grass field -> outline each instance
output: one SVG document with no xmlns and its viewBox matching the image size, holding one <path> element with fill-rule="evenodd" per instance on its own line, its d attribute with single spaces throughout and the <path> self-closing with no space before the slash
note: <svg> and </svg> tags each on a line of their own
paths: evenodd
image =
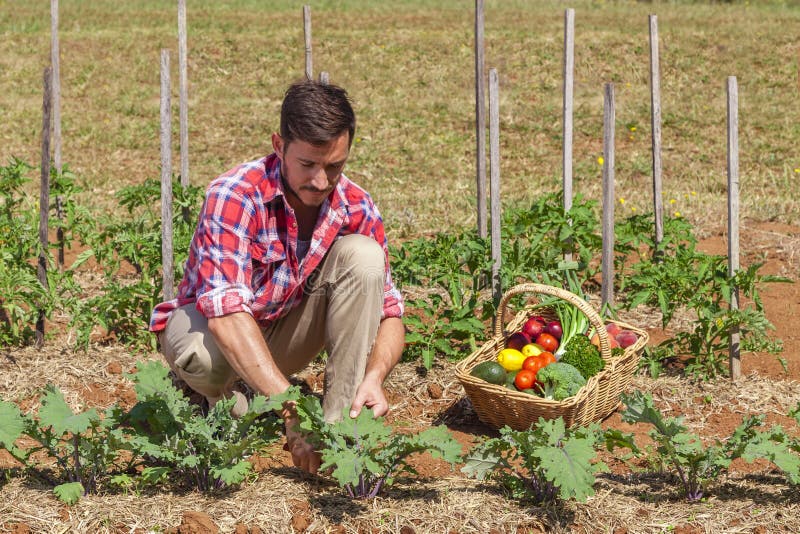
<svg viewBox="0 0 800 534">
<path fill-rule="evenodd" d="M 576 9 L 575 191 L 600 199 L 603 83 L 616 84 L 616 192 L 626 202 L 616 212 L 651 210 L 649 51 L 647 14 L 658 14 L 661 54 L 665 197 L 668 209 L 681 212 L 702 229 L 718 229 L 725 213 L 726 161 L 726 77 L 735 74 L 739 83 L 742 214 L 746 218 L 797 223 L 800 211 L 792 186 L 800 176 L 800 79 L 798 75 L 800 14 L 797 2 L 760 2 L 721 4 L 579 1 L 569 4 Z M 348 173 L 375 195 L 393 238 L 475 224 L 475 175 L 473 1 L 392 1 L 312 2 L 314 71 L 325 70 L 354 97 L 360 122 Z M 61 1 L 60 30 L 64 161 L 88 184 L 92 200 L 101 209 L 114 205 L 109 196 L 122 185 L 159 176 L 159 54 L 162 47 L 172 51 L 175 169 L 179 169 L 177 137 L 177 16 L 174 1 L 86 2 Z M 232 165 L 267 153 L 284 87 L 303 73 L 304 60 L 301 3 L 240 1 L 188 3 L 190 180 L 203 184 Z M 563 2 L 486 1 L 486 66 L 497 68 L 500 77 L 501 175 L 504 203 L 519 203 L 561 186 Z M 0 161 L 15 155 L 33 163 L 40 160 L 42 70 L 49 58 L 49 3 L 12 0 L 0 6 Z"/>
</svg>

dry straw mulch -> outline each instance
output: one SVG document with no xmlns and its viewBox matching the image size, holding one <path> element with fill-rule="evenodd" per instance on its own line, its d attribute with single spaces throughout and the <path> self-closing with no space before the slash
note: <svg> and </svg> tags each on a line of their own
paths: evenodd
<svg viewBox="0 0 800 534">
<path fill-rule="evenodd" d="M 251 481 L 234 490 L 207 495 L 189 491 L 182 493 L 153 490 L 138 494 L 114 493 L 88 496 L 70 508 L 56 501 L 50 490 L 31 478 L 0 477 L 0 532 L 11 532 L 19 524 L 28 525 L 33 532 L 156 532 L 179 526 L 187 512 L 205 512 L 222 533 L 257 527 L 264 532 L 376 532 L 587 532 L 643 533 L 676 532 L 736 533 L 741 532 L 796 532 L 800 521 L 800 493 L 767 465 L 752 472 L 735 472 L 715 483 L 707 501 L 689 506 L 678 495 L 676 481 L 666 474 L 634 471 L 599 475 L 596 495 L 583 504 L 569 503 L 539 507 L 509 499 L 496 485 L 463 478 L 457 469 L 442 477 L 401 478 L 373 502 L 351 502 L 330 480 L 305 476 L 276 460 L 274 467 L 262 467 Z M 0 354 L 0 397 L 22 403 L 30 410 L 41 386 L 55 383 L 77 409 L 84 401 L 82 393 L 88 385 L 100 385 L 111 393 L 130 385 L 119 371 L 129 371 L 140 358 L 112 345 L 77 354 L 52 348 L 7 350 Z M 633 387 L 651 392 L 666 415 L 683 415 L 690 429 L 706 436 L 708 423 L 717 414 L 732 414 L 738 418 L 749 413 L 766 413 L 769 417 L 781 418 L 800 401 L 800 388 L 796 382 L 765 379 L 752 374 L 733 384 L 726 380 L 698 384 L 679 377 L 634 378 Z M 455 378 L 452 364 L 437 366 L 426 374 L 411 363 L 400 365 L 387 384 L 393 404 L 392 422 L 407 427 L 445 422 L 473 442 L 493 431 L 479 424 Z M 314 387 L 321 367 L 313 367 L 301 377 Z"/>
</svg>

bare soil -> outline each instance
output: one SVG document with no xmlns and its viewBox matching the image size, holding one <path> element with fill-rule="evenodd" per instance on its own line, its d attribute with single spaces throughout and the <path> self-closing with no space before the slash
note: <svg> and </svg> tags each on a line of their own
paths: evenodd
<svg viewBox="0 0 800 534">
<path fill-rule="evenodd" d="M 347 532 L 593 532 L 633 533 L 678 532 L 797 532 L 800 521 L 800 494 L 767 462 L 734 462 L 729 475 L 711 486 L 708 498 L 699 504 L 687 505 L 678 494 L 674 478 L 641 460 L 631 463 L 610 454 L 601 455 L 611 472 L 599 475 L 595 494 L 586 504 L 566 503 L 540 508 L 508 499 L 495 485 L 470 480 L 441 461 L 423 455 L 412 458 L 417 477 L 402 476 L 373 502 L 352 502 L 329 479 L 304 475 L 291 466 L 291 458 L 278 444 L 252 459 L 257 478 L 238 489 L 214 495 L 153 493 L 91 495 L 69 508 L 57 502 L 46 487 L 21 477 L 0 477 L 0 532 L 149 532 L 155 530 L 174 533 Z M 649 391 L 666 415 L 683 415 L 688 426 L 708 439 L 725 439 L 747 414 L 766 414 L 768 424 L 779 424 L 797 432 L 797 425 L 785 414 L 800 401 L 800 339 L 795 329 L 800 311 L 800 286 L 796 283 L 769 284 L 761 293 L 766 312 L 784 346 L 782 362 L 772 354 L 742 354 L 743 377 L 735 383 L 726 379 L 697 383 L 670 371 L 656 380 L 636 375 L 631 387 Z M 129 406 L 136 400 L 130 383 L 123 376 L 140 357 L 113 345 L 96 345 L 85 355 L 57 349 L 57 340 L 40 351 L 32 348 L 4 350 L 0 356 L 0 395 L 30 410 L 46 382 L 59 385 L 72 405 L 105 407 L 116 401 Z M 454 374 L 453 364 L 445 361 L 426 373 L 413 363 L 401 363 L 386 384 L 393 410 L 386 419 L 402 431 L 413 431 L 434 423 L 448 426 L 465 451 L 483 437 L 497 432 L 479 421 Z M 800 228 L 780 224 L 747 222 L 741 231 L 742 265 L 763 260 L 762 272 L 797 278 L 800 273 Z M 634 432 L 641 447 L 649 442 L 646 428 L 622 423 L 618 411 L 603 421 L 603 426 Z M 623 320 L 648 328 L 653 344 L 664 338 L 657 317 L 639 313 Z M 701 249 L 713 253 L 728 253 L 723 231 L 704 238 Z M 321 368 L 314 366 L 297 377 L 311 390 L 321 391 Z M 0 476 L 19 468 L 8 454 L 0 450 Z"/>
</svg>

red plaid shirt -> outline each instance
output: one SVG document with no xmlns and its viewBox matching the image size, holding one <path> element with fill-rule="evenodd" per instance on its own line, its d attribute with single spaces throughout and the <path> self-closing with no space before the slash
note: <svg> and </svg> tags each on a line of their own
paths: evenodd
<svg viewBox="0 0 800 534">
<path fill-rule="evenodd" d="M 386 272 L 382 317 L 401 317 L 403 312 L 402 297 L 392 282 L 388 259 L 388 248 L 381 217 L 369 194 L 342 175 L 339 183 L 323 204 L 308 252 L 301 263 L 297 257 L 297 223 L 293 212 L 286 202 L 280 174 L 280 160 L 273 154 L 262 159 L 242 164 L 220 176 L 210 184 L 190 249 L 182 280 L 175 299 L 157 305 L 152 312 L 149 329 L 155 333 L 163 330 L 171 313 L 179 307 L 193 302 L 205 317 L 215 317 L 242 311 L 250 313 L 263 328 L 287 313 L 302 300 L 304 282 L 318 266 L 337 237 L 357 233 L 371 237 L 382 246 L 386 257 Z"/>
</svg>

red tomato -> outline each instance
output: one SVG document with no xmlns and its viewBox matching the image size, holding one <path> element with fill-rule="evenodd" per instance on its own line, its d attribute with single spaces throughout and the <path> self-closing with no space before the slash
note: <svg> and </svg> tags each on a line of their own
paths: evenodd
<svg viewBox="0 0 800 534">
<path fill-rule="evenodd" d="M 543 352 L 537 356 L 542 362 L 541 368 L 546 366 L 557 361 L 556 357 L 550 352 Z"/>
<path fill-rule="evenodd" d="M 540 353 L 540 355 L 530 356 L 523 361 L 522 369 L 531 371 L 535 373 L 545 365 Z M 541 354 L 547 354 L 546 352 Z"/>
<path fill-rule="evenodd" d="M 536 373 L 530 370 L 522 369 L 517 374 L 514 381 L 515 386 L 521 391 L 522 390 L 531 388 L 535 381 Z"/>
<path fill-rule="evenodd" d="M 536 343 L 542 347 L 545 351 L 550 352 L 554 352 L 558 348 L 559 344 L 558 340 L 550 334 L 542 333 L 536 339 Z"/>
</svg>

